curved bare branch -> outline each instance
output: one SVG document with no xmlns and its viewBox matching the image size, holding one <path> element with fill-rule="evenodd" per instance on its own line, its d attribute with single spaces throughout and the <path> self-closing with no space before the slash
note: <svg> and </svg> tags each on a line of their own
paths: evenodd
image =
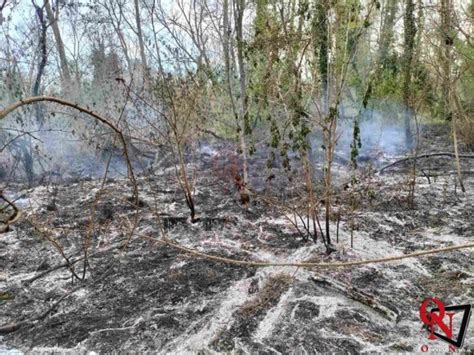
<svg viewBox="0 0 474 355">
<path fill-rule="evenodd" d="M 21 107 L 29 105 L 38 102 L 43 102 L 43 101 L 56 103 L 64 106 L 73 108 L 88 115 L 112 129 L 118 136 L 123 147 L 123 153 L 126 160 L 129 178 L 131 180 L 133 187 L 133 196 L 138 204 L 138 189 L 136 179 L 132 167 L 125 138 L 122 132 L 118 127 L 102 116 L 94 111 L 64 99 L 51 96 L 33 96 L 25 98 L 14 103 L 2 110 L 0 110 L 0 120 L 4 119 L 9 114 Z"/>
</svg>

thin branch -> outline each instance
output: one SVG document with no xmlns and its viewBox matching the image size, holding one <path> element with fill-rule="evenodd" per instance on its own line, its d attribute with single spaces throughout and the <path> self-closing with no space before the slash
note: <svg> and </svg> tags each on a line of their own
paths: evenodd
<svg viewBox="0 0 474 355">
<path fill-rule="evenodd" d="M 127 165 L 129 177 L 133 186 L 133 196 L 138 204 L 138 189 L 136 179 L 134 175 L 132 165 L 129 156 L 126 140 L 121 130 L 115 125 L 99 114 L 89 109 L 72 102 L 59 98 L 51 96 L 32 96 L 18 101 L 0 111 L 0 121 L 6 117 L 6 116 L 20 107 L 29 105 L 36 102 L 44 102 L 42 101 L 53 102 L 65 106 L 73 108 L 94 118 L 112 129 L 118 135 L 122 145 L 124 155 Z"/>
<path fill-rule="evenodd" d="M 435 157 L 445 157 L 454 158 L 456 157 L 454 153 L 446 152 L 441 152 L 439 153 L 423 154 L 416 157 L 410 156 L 412 157 L 406 157 L 389 164 L 381 168 L 377 173 L 381 173 L 387 169 L 404 162 L 408 161 L 421 159 Z M 474 155 L 465 154 L 461 154 L 460 153 L 459 158 L 470 159 L 474 159 Z"/>
</svg>

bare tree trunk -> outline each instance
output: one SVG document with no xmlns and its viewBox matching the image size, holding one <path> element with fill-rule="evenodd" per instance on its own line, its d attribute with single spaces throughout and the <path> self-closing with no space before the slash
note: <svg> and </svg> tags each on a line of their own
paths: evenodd
<svg viewBox="0 0 474 355">
<path fill-rule="evenodd" d="M 247 148 L 245 139 L 245 135 L 248 134 L 249 121 L 248 114 L 248 98 L 246 90 L 246 73 L 245 73 L 243 48 L 244 44 L 243 39 L 243 19 L 245 7 L 245 0 L 235 0 L 234 7 L 234 13 L 236 30 L 237 44 L 237 60 L 239 69 L 240 91 L 240 108 L 239 131 L 240 148 L 241 152 L 243 168 L 243 189 L 241 192 L 242 200 L 248 200 L 248 192 L 247 187 L 249 186 L 248 175 L 248 171 Z M 243 196 L 247 194 L 247 198 Z"/>
<path fill-rule="evenodd" d="M 447 120 L 452 120 L 452 130 L 455 158 L 456 169 L 462 192 L 465 192 L 459 156 L 457 133 L 457 121 L 463 113 L 461 105 L 459 103 L 456 93 L 455 83 L 451 74 L 451 63 L 454 59 L 452 55 L 452 47 L 454 43 L 454 35 L 451 24 L 453 8 L 452 0 L 441 0 L 440 17 L 441 21 L 441 25 L 440 29 L 441 33 L 441 43 L 442 53 L 441 57 L 442 87 L 442 106 L 444 118 Z"/>
<path fill-rule="evenodd" d="M 132 62 L 129 55 L 128 50 L 127 44 L 125 40 L 124 35 L 121 29 L 122 11 L 120 7 L 120 18 L 116 13 L 114 8 L 110 6 L 104 6 L 105 10 L 106 10 L 111 22 L 111 24 L 118 36 L 123 52 L 127 65 L 129 72 L 133 72 L 133 67 Z"/>
<path fill-rule="evenodd" d="M 57 15 L 55 16 L 51 7 L 49 0 L 45 0 L 45 3 L 44 3 L 48 19 L 52 28 L 60 61 L 62 84 L 63 90 L 67 93 L 71 92 L 71 86 L 72 82 L 66 55 L 65 52 L 64 45 L 58 23 Z"/>
<path fill-rule="evenodd" d="M 461 168 L 459 152 L 458 148 L 457 131 L 457 127 L 458 119 L 464 115 L 462 107 L 459 101 L 458 97 L 455 92 L 455 88 L 451 87 L 450 95 L 452 107 L 452 112 L 457 113 L 453 115 L 452 124 L 453 141 L 454 145 L 455 157 L 456 167 L 458 178 L 462 191 L 464 192 L 466 191 L 464 186 Z"/>
<path fill-rule="evenodd" d="M 394 33 L 395 18 L 398 8 L 398 0 L 388 0 L 386 5 L 385 14 L 383 21 L 383 24 L 381 29 L 379 45 L 379 63 L 376 63 L 376 67 L 380 72 L 381 67 L 385 67 L 387 63 L 386 63 L 389 56 L 389 52 L 390 46 L 393 41 Z"/>
<path fill-rule="evenodd" d="M 228 0 L 223 0 L 223 29 L 224 33 L 223 38 L 223 47 L 224 61 L 226 76 L 226 80 L 228 85 L 228 89 L 231 101 L 234 106 L 233 96 L 231 86 L 231 76 L 230 57 L 229 53 L 230 49 L 230 37 L 229 14 L 229 5 Z"/>
<path fill-rule="evenodd" d="M 41 82 L 44 72 L 45 67 L 47 62 L 47 51 L 46 38 L 47 26 L 44 18 L 43 9 L 36 5 L 33 0 L 33 4 L 40 24 L 39 41 L 40 56 L 40 60 L 38 64 L 38 69 L 36 77 L 34 83 L 32 93 L 34 96 L 38 96 L 40 93 Z"/>
<path fill-rule="evenodd" d="M 230 39 L 231 29 L 229 19 L 229 0 L 223 0 L 223 25 L 224 29 L 223 46 L 225 69 L 227 88 L 234 116 L 236 120 L 238 133 L 240 154 L 242 158 L 243 178 L 235 177 L 238 182 L 241 200 L 244 204 L 249 201 L 248 182 L 248 171 L 247 150 L 245 138 L 245 120 L 248 116 L 245 71 L 243 53 L 243 42 L 242 25 L 245 2 L 244 0 L 234 0 L 239 2 L 234 8 L 234 13 L 238 44 L 237 52 L 239 68 L 240 82 L 240 104 L 238 110 L 234 98 L 233 88 L 234 68 L 233 61 L 231 61 L 231 53 L 233 50 Z"/>
<path fill-rule="evenodd" d="M 32 91 L 32 96 L 39 96 L 41 93 L 41 83 L 44 72 L 47 62 L 47 26 L 44 17 L 43 9 L 40 7 L 33 1 L 33 5 L 35 9 L 38 20 L 40 24 L 39 37 L 40 59 L 38 65 L 38 69 L 34 83 Z M 41 129 L 44 123 L 44 115 L 41 103 L 36 103 L 35 107 L 36 119 Z"/>
<path fill-rule="evenodd" d="M 140 15 L 139 0 L 134 0 L 135 12 L 135 17 L 137 29 L 137 35 L 139 43 L 141 61 L 142 63 L 143 77 L 145 88 L 147 87 L 147 84 L 149 80 L 149 74 L 147 62 L 145 53 L 145 49 L 142 31 Z"/>
</svg>

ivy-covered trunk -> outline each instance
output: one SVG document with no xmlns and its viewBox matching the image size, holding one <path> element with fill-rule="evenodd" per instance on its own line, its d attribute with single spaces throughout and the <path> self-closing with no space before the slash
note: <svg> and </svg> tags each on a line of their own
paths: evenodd
<svg viewBox="0 0 474 355">
<path fill-rule="evenodd" d="M 328 17 L 328 6 L 326 1 L 319 1 L 315 3 L 314 14 L 312 28 L 314 35 L 313 37 L 315 57 L 318 58 L 318 66 L 321 83 L 322 100 L 323 112 L 327 112 L 329 104 L 328 99 L 329 94 L 328 89 L 329 47 Z"/>
<path fill-rule="evenodd" d="M 245 0 L 234 0 L 234 11 L 237 47 L 237 57 L 239 73 L 239 84 L 240 88 L 239 97 L 239 108 L 238 131 L 240 147 L 240 152 L 242 160 L 242 183 L 238 185 L 242 203 L 247 203 L 249 199 L 249 193 L 248 189 L 249 185 L 248 169 L 247 146 L 245 136 L 251 133 L 248 108 L 248 100 L 246 88 L 246 75 L 244 61 L 244 45 L 245 45 L 243 37 L 243 20 L 245 8 L 246 7 Z"/>
<path fill-rule="evenodd" d="M 450 63 L 451 59 L 451 48 L 453 44 L 453 40 L 450 27 L 451 25 L 451 18 L 450 14 L 452 5 L 450 0 L 441 0 L 440 15 L 440 39 L 441 45 L 440 56 L 442 81 L 441 88 L 442 99 L 441 102 L 441 113 L 443 118 L 447 120 L 451 120 L 451 116 L 449 100 L 450 81 L 451 67 Z"/>
<path fill-rule="evenodd" d="M 403 81 L 402 94 L 404 107 L 405 125 L 405 135 L 407 147 L 411 148 L 413 144 L 413 140 L 411 130 L 412 107 L 411 96 L 411 86 L 413 59 L 415 40 L 416 32 L 415 17 L 414 13 L 415 7 L 413 0 L 406 0 L 406 4 L 404 16 L 404 40 Z"/>
</svg>

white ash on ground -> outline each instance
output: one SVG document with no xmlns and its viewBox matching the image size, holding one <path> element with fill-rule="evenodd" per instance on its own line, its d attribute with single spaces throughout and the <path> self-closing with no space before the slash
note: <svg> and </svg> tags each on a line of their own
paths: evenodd
<svg viewBox="0 0 474 355">
<path fill-rule="evenodd" d="M 350 217 L 342 216 L 336 250 L 328 256 L 321 242 L 305 241 L 281 211 L 257 200 L 247 209 L 238 204 L 234 195 L 208 176 L 200 176 L 196 198 L 199 222 L 190 224 L 184 199 L 175 181 L 166 174 L 139 179 L 141 206 L 137 211 L 127 199 L 132 188 L 127 180 L 109 180 L 101 190 L 101 181 L 90 180 L 67 185 L 43 186 L 27 190 L 11 185 L 6 192 L 22 199 L 17 203 L 24 211 L 24 217 L 11 231 L 0 236 L 0 326 L 34 319 L 69 292 L 74 291 L 43 319 L 29 323 L 0 339 L 0 352 L 10 349 L 40 352 L 70 352 L 153 351 L 161 353 L 193 352 L 298 353 L 419 351 L 421 346 L 429 342 L 418 315 L 419 305 L 425 297 L 437 297 L 449 304 L 473 303 L 474 273 L 471 249 L 393 262 L 341 269 L 306 269 L 290 267 L 255 268 L 217 262 L 190 255 L 143 237 L 162 238 L 162 233 L 183 245 L 209 254 L 242 260 L 276 262 L 316 261 L 321 262 L 348 261 L 406 254 L 414 251 L 466 243 L 474 241 L 474 178 L 464 180 L 468 192 L 461 194 L 450 177 L 428 182 L 426 178 L 418 177 L 414 209 L 408 209 L 404 190 L 405 176 L 373 176 L 359 206 L 354 215 L 354 248 L 350 248 Z M 83 281 L 83 245 L 85 239 L 89 244 L 87 272 Z M 474 351 L 474 335 L 470 329 L 463 350 Z M 65 263 L 59 248 L 74 266 L 75 278 L 67 267 L 54 268 Z M 337 226 L 330 224 L 334 240 Z"/>
</svg>

